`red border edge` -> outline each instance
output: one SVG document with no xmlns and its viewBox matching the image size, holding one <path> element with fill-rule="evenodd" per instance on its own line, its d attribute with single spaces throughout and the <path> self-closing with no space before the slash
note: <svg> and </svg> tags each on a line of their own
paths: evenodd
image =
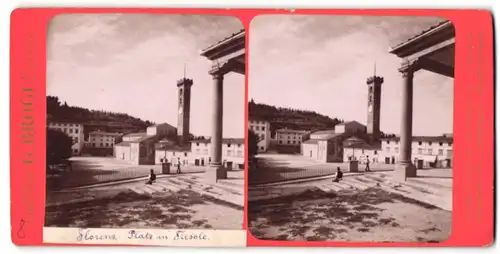
<svg viewBox="0 0 500 254">
<path fill-rule="evenodd" d="M 45 126 L 46 29 L 51 18 L 59 14 L 82 13 L 133 13 L 231 15 L 241 19 L 247 31 L 247 45 L 250 37 L 248 28 L 253 17 L 264 14 L 353 15 L 414 16 L 439 16 L 451 20 L 456 30 L 456 42 L 454 98 L 454 141 L 455 147 L 452 234 L 447 241 L 439 243 L 383 243 L 361 242 L 322 242 L 258 240 L 247 231 L 247 246 L 336 246 L 340 247 L 411 246 L 487 246 L 492 244 L 494 227 L 494 113 L 494 57 L 493 21 L 491 12 L 487 10 L 416 10 L 402 9 L 352 10 L 272 9 L 173 9 L 107 8 L 20 8 L 13 11 L 11 15 L 11 65 L 10 104 L 11 222 L 12 242 L 17 245 L 63 245 L 64 244 L 43 244 L 43 231 L 45 207 L 45 170 L 41 170 L 45 162 Z M 247 63 L 246 78 L 245 97 L 248 101 L 249 69 Z M 248 228 L 247 216 L 248 208 L 245 204 L 244 230 Z M 245 100 L 245 110 L 249 109 Z M 249 57 L 247 46 L 247 62 Z"/>
</svg>

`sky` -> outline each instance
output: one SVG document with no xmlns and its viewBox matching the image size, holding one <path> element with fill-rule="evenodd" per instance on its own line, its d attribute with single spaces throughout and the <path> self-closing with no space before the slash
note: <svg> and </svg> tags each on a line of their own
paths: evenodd
<svg viewBox="0 0 500 254">
<path fill-rule="evenodd" d="M 166 122 L 177 127 L 177 90 L 176 81 L 184 77 L 184 66 L 186 66 L 186 77 L 193 80 L 191 106 L 191 133 L 198 136 L 210 136 L 211 132 L 212 87 L 213 79 L 208 73 L 212 63 L 200 55 L 200 51 L 244 28 L 238 18 L 227 16 L 207 16 L 151 14 L 71 14 L 56 16 L 49 24 L 48 32 L 47 67 L 47 94 L 55 96 L 73 106 L 124 113 L 158 123 Z M 229 73 L 224 78 L 223 137 L 244 138 L 245 79 L 243 75 Z"/>
<path fill-rule="evenodd" d="M 400 134 L 402 76 L 398 71 L 401 61 L 398 57 L 389 53 L 389 48 L 444 20 L 439 18 L 429 17 L 338 16 L 267 15 L 255 18 L 250 24 L 249 81 L 249 100 L 253 98 L 256 103 L 263 103 L 279 106 L 313 110 L 322 114 L 343 119 L 347 121 L 352 120 L 367 124 L 367 101 L 368 89 L 365 80 L 374 74 L 376 62 L 376 76 L 383 76 L 381 112 L 381 130 L 386 133 Z M 453 79 L 423 70 L 414 74 L 413 135 L 440 135 L 453 132 Z"/>
</svg>

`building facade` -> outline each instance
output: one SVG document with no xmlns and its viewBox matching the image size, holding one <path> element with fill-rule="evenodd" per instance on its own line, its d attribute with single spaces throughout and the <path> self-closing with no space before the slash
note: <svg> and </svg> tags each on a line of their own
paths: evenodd
<svg viewBox="0 0 500 254">
<path fill-rule="evenodd" d="M 253 131 L 259 138 L 258 147 L 258 151 L 261 152 L 266 152 L 268 149 L 271 142 L 271 127 L 269 122 L 267 121 L 262 120 L 250 119 L 248 125 L 249 123 L 249 129 Z"/>
<path fill-rule="evenodd" d="M 88 141 L 87 143 L 90 148 L 106 148 L 113 149 L 115 144 L 116 139 L 122 135 L 121 133 L 115 133 L 98 131 L 94 131 L 89 133 Z"/>
<path fill-rule="evenodd" d="M 72 154 L 75 156 L 81 155 L 85 142 L 84 139 L 84 125 L 79 123 L 60 122 L 56 122 L 50 121 L 48 122 L 47 123 L 47 127 L 50 129 L 54 130 L 58 130 L 64 133 L 70 137 L 73 141 L 72 150 Z"/>
<path fill-rule="evenodd" d="M 451 167 L 453 159 L 453 136 L 442 135 L 444 136 L 417 136 L 413 137 L 412 142 L 411 159 L 413 164 L 421 163 L 425 167 Z M 399 137 L 394 137 L 392 138 L 382 138 L 381 141 L 380 147 L 376 148 L 365 145 L 344 148 L 344 161 L 348 161 L 353 158 L 364 163 L 367 157 L 372 163 L 396 164 L 400 162 L 400 141 Z"/>
<path fill-rule="evenodd" d="M 308 131 L 302 130 L 284 129 L 280 129 L 276 131 L 276 139 L 277 145 L 290 146 L 299 146 L 302 144 L 303 138 L 306 134 L 307 135 Z"/>
<path fill-rule="evenodd" d="M 194 140 L 190 141 L 190 147 L 181 147 L 174 145 L 167 145 L 163 147 L 157 147 L 155 154 L 155 163 L 159 164 L 163 162 L 168 162 L 175 165 L 180 162 L 183 165 L 208 166 L 211 161 L 211 148 L 210 140 L 206 139 Z M 222 161 L 226 166 L 228 161 L 232 164 L 232 168 L 244 169 L 244 164 L 245 154 L 244 139 L 223 139 L 222 144 Z"/>
<path fill-rule="evenodd" d="M 161 124 L 156 124 L 148 127 L 146 132 L 132 133 L 123 136 L 122 140 L 123 141 L 115 145 L 114 154 L 115 158 L 129 162 L 134 165 L 142 165 L 155 164 L 155 151 L 156 143 L 162 139 L 171 135 L 175 135 L 176 131 L 174 127 L 166 123 Z"/>
</svg>

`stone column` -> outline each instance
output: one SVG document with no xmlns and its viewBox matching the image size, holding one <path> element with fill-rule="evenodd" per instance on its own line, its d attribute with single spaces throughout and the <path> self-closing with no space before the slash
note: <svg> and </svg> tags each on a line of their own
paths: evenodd
<svg viewBox="0 0 500 254">
<path fill-rule="evenodd" d="M 212 73 L 213 79 L 213 95 L 212 122 L 211 149 L 211 161 L 207 169 L 206 174 L 207 181 L 212 182 L 217 182 L 218 179 L 225 178 L 224 169 L 222 165 L 222 143 L 223 121 L 223 74 L 219 72 L 214 72 L 216 73 Z"/>
<path fill-rule="evenodd" d="M 400 149 L 399 161 L 395 168 L 395 176 L 397 180 L 404 181 L 409 177 L 415 177 L 417 172 L 415 167 L 412 163 L 411 158 L 412 146 L 412 135 L 413 101 L 413 81 L 414 73 L 416 70 L 416 62 L 405 62 L 400 70 L 403 76 L 402 97 L 402 111 L 401 118 L 400 141 Z"/>
</svg>

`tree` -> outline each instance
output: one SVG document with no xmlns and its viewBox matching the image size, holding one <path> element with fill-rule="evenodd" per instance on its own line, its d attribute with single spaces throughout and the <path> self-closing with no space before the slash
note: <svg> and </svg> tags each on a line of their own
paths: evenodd
<svg viewBox="0 0 500 254">
<path fill-rule="evenodd" d="M 257 134 L 253 131 L 249 129 L 248 132 L 248 146 L 247 150 L 248 154 L 248 157 L 251 161 L 257 155 L 258 151 L 258 146 L 259 138 Z"/>
<path fill-rule="evenodd" d="M 57 164 L 66 159 L 70 158 L 72 154 L 72 149 L 73 139 L 62 132 L 57 130 L 47 129 L 46 149 L 47 165 L 52 165 Z"/>
</svg>

